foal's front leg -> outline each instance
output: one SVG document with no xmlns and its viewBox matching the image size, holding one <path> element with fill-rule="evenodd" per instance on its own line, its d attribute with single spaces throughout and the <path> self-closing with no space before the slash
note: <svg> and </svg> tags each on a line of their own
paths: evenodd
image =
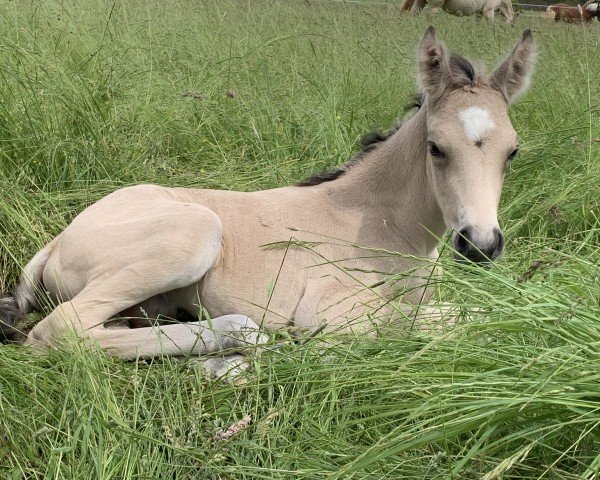
<svg viewBox="0 0 600 480">
<path fill-rule="evenodd" d="M 132 329 L 95 329 L 89 332 L 89 336 L 110 354 L 125 359 L 134 359 L 138 357 L 153 357 L 163 355 L 181 356 L 204 355 L 219 352 L 231 353 L 233 351 L 255 350 L 257 345 L 266 343 L 267 337 L 259 333 L 259 328 L 254 321 L 244 315 L 226 315 L 206 321 L 174 324 Z"/>
<path fill-rule="evenodd" d="M 189 365 L 192 366 L 200 365 L 204 372 L 206 377 L 211 380 L 222 379 L 229 381 L 235 384 L 243 384 L 247 380 L 242 375 L 250 366 L 246 356 L 239 354 L 231 354 L 222 356 L 210 356 L 206 358 L 189 359 Z"/>
</svg>

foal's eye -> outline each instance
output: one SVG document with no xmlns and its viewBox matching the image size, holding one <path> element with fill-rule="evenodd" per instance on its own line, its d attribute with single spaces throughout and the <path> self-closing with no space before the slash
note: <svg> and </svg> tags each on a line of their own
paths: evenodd
<svg viewBox="0 0 600 480">
<path fill-rule="evenodd" d="M 428 145 L 430 154 L 434 157 L 440 158 L 444 158 L 445 154 L 441 151 L 435 143 L 430 142 Z"/>
<path fill-rule="evenodd" d="M 519 149 L 517 148 L 513 150 L 508 157 L 508 161 L 510 161 L 514 159 L 517 155 L 519 153 Z"/>
</svg>

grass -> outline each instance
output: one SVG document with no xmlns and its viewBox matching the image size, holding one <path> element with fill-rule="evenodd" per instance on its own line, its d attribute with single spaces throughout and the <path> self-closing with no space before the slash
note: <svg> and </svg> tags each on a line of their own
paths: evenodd
<svg viewBox="0 0 600 480">
<path fill-rule="evenodd" d="M 200 371 L 170 360 L 124 363 L 84 349 L 60 350 L 35 359 L 19 346 L 0 347 L 0 478 L 86 478 L 269 479 L 273 478 L 600 479 L 600 198 L 599 27 L 558 25 L 532 17 L 521 18 L 515 26 L 440 15 L 433 22 L 449 48 L 493 65 L 509 50 L 525 27 L 532 28 L 541 53 L 530 93 L 510 111 L 522 151 L 509 172 L 500 212 L 508 250 L 493 270 L 470 269 L 442 259 L 446 272 L 437 285 L 443 298 L 472 313 L 472 319 L 439 333 L 407 332 L 373 340 L 350 338 L 325 346 L 317 340 L 254 359 L 254 372 L 243 387 L 206 381 Z M 0 3 L 0 291 L 10 289 L 27 260 L 87 205 L 120 186 L 143 182 L 196 187 L 254 190 L 289 184 L 318 169 L 344 162 L 356 148 L 359 136 L 374 126 L 384 128 L 402 113 L 414 90 L 414 47 L 428 24 L 427 16 L 401 16 L 395 8 L 322 2 L 242 1 L 111 2 L 88 1 Z M 214 435 L 250 414 L 253 423 L 228 441 L 214 440 Z"/>
</svg>

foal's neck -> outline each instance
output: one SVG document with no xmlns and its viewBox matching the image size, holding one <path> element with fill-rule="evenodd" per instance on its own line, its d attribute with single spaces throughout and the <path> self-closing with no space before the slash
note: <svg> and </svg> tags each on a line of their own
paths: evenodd
<svg viewBox="0 0 600 480">
<path fill-rule="evenodd" d="M 436 237 L 442 236 L 445 230 L 442 214 L 435 198 L 427 170 L 427 107 L 423 106 L 416 114 L 402 125 L 397 132 L 349 169 L 347 173 L 328 185 L 328 194 L 332 200 L 349 210 L 358 210 L 364 217 L 361 239 L 374 245 L 412 253 L 416 255 L 431 255 L 438 243 Z"/>
</svg>

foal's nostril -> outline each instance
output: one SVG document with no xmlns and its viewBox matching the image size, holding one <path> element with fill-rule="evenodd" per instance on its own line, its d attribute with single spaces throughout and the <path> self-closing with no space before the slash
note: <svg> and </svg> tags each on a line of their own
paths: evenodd
<svg viewBox="0 0 600 480">
<path fill-rule="evenodd" d="M 493 249 L 492 259 L 497 259 L 495 258 L 499 257 L 503 250 L 505 242 L 504 237 L 502 231 L 498 229 L 494 229 L 495 239 L 495 245 L 496 243 L 494 250 Z"/>
<path fill-rule="evenodd" d="M 504 237 L 499 228 L 494 228 L 492 235 L 483 241 L 476 241 L 473 235 L 473 230 L 469 227 L 465 227 L 456 232 L 453 242 L 457 255 L 459 261 L 466 259 L 472 262 L 483 264 L 487 264 L 491 261 L 499 257 L 504 247 Z"/>
<path fill-rule="evenodd" d="M 469 251 L 471 243 L 470 229 L 467 227 L 458 231 L 455 237 L 454 242 L 454 246 L 457 251 L 462 254 L 466 254 Z"/>
</svg>

